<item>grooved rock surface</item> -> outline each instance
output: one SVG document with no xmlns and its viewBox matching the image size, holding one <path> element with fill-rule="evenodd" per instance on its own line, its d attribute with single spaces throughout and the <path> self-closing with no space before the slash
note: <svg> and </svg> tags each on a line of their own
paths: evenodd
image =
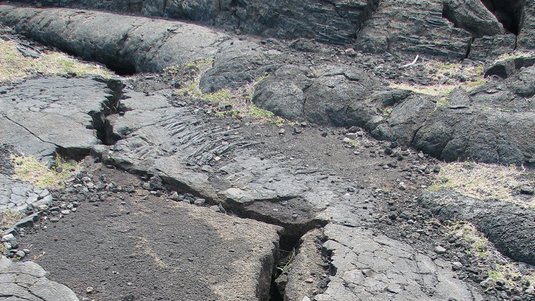
<svg viewBox="0 0 535 301">
<path fill-rule="evenodd" d="M 444 3 L 443 15 L 453 22 L 455 26 L 465 29 L 472 33 L 476 37 L 481 37 L 487 35 L 498 35 L 504 33 L 504 29 L 502 24 L 498 20 L 484 5 L 480 0 L 446 0 Z"/>
<path fill-rule="evenodd" d="M 532 0 L 524 1 L 434 0 L 421 1 L 413 0 L 346 0 L 324 1 L 287 0 L 267 1 L 253 0 L 229 1 L 204 0 L 200 1 L 169 0 L 152 0 L 148 1 L 130 0 L 98 1 L 86 0 L 63 0 L 59 2 L 54 0 L 19 0 L 14 2 L 56 6 L 106 10 L 131 13 L 148 16 L 161 16 L 174 19 L 199 21 L 205 24 L 249 34 L 288 39 L 299 38 L 308 38 L 324 43 L 344 45 L 352 44 L 355 48 L 374 53 L 415 53 L 448 58 L 462 59 L 466 57 L 484 59 L 489 55 L 495 56 L 513 51 L 516 47 L 515 35 L 519 33 L 519 45 L 527 50 L 535 48 L 530 28 L 535 19 L 533 13 L 535 5 Z"/>
<path fill-rule="evenodd" d="M 43 10 L 0 6 L 0 21 L 14 25 L 16 29 L 37 39 L 75 52 L 87 58 L 92 58 L 110 64 L 119 64 L 120 68 L 139 70 L 161 70 L 166 66 L 186 63 L 193 59 L 213 59 L 213 64 L 201 77 L 199 87 L 205 92 L 212 92 L 224 88 L 236 88 L 252 82 L 267 72 L 273 74 L 254 87 L 253 103 L 289 119 L 304 119 L 315 123 L 342 126 L 360 126 L 370 131 L 375 137 L 414 146 L 444 160 L 472 159 L 485 162 L 520 163 L 535 163 L 535 151 L 533 147 L 533 107 L 529 99 L 533 96 L 530 68 L 526 68 L 502 84 L 498 83 L 499 91 L 489 84 L 475 90 L 468 95 L 462 92 L 450 94 L 445 108 L 437 104 L 441 98 L 385 88 L 377 78 L 356 67 L 333 64 L 323 64 L 314 68 L 301 65 L 281 65 L 283 54 L 251 41 L 241 41 L 205 28 L 182 23 L 136 17 L 117 17 L 111 14 L 57 9 Z M 448 46 L 460 30 L 449 25 L 444 33 L 448 38 Z M 405 5 L 416 5 L 422 14 L 435 7 L 409 2 L 395 6 L 400 9 Z M 442 17 L 439 22 L 430 13 L 427 24 L 440 27 L 448 22 Z M 101 24 L 118 23 L 111 29 Z M 396 44 L 409 51 L 410 45 Z M 394 10 L 394 4 L 382 3 L 383 10 L 387 4 Z M 408 24 L 398 29 L 416 28 Z M 474 129 L 465 136 L 465 128 Z M 377 28 L 383 29 L 386 25 L 378 23 Z M 435 48 L 420 45 L 430 51 Z M 418 38 L 425 42 L 425 34 Z M 381 20 L 379 12 L 375 17 Z M 391 18 L 385 15 L 383 21 Z M 403 35 L 395 36 L 402 39 Z"/>
<path fill-rule="evenodd" d="M 0 300 L 19 301 L 79 301 L 77 297 L 70 289 L 63 285 L 53 281 L 46 279 L 47 273 L 38 264 L 31 262 L 20 262 L 14 263 L 2 255 L 0 258 Z"/>
<path fill-rule="evenodd" d="M 452 59 L 460 59 L 466 56 L 472 37 L 467 31 L 455 27 L 446 19 L 442 17 L 443 4 L 441 0 L 422 1 L 418 0 L 382 0 L 379 5 L 377 11 L 358 35 L 356 47 L 362 50 L 375 53 L 394 52 L 410 52 L 416 54 L 434 55 Z"/>
<path fill-rule="evenodd" d="M 94 295 L 122 298 L 135 294 L 143 298 L 168 298 L 172 290 L 175 299 L 194 300 L 267 300 L 280 228 L 263 222 L 285 226 L 285 235 L 299 236 L 315 227 L 327 224 L 325 249 L 334 253 L 333 263 L 338 273 L 331 277 L 326 292 L 317 298 L 354 301 L 356 294 L 379 294 L 371 300 L 380 300 L 397 295 L 412 299 L 426 298 L 427 291 L 441 297 L 444 291 L 452 292 L 462 300 L 480 300 L 467 284 L 457 281 L 445 262 L 432 260 L 397 240 L 375 235 L 364 228 L 373 225 L 378 201 L 371 188 L 354 189 L 354 181 L 334 174 L 328 169 L 319 169 L 279 153 L 263 153 L 254 140 L 244 138 L 239 132 L 211 121 L 210 115 L 187 106 L 177 106 L 164 94 L 147 95 L 118 85 L 123 90 L 114 92 L 123 95 L 119 106 L 122 113 L 105 116 L 118 140 L 114 145 L 94 145 L 91 151 L 105 162 L 133 172 L 158 176 L 168 185 L 180 191 L 188 191 L 211 202 L 220 202 L 231 211 L 257 220 L 241 219 L 214 212 L 210 209 L 177 203 L 140 188 L 134 176 L 117 171 L 112 180 L 117 187 L 134 186 L 129 190 L 119 189 L 115 197 L 105 193 L 83 203 L 76 212 L 63 216 L 60 221 L 29 241 L 35 251 L 47 250 L 38 262 L 49 269 L 52 277 L 71 286 L 76 292 L 83 293 L 89 285 L 95 288 Z M 87 92 L 77 88 L 76 81 L 87 82 L 88 79 L 57 79 L 71 84 L 73 96 Z M 370 268 L 375 271 L 368 284 L 360 282 L 361 269 Z M 312 257 L 310 242 L 296 258 L 305 263 Z M 334 72 L 332 76 L 357 79 L 355 74 Z M 69 99 L 58 99 L 54 104 L 68 107 Z M 367 246 L 384 246 L 388 251 L 368 250 Z M 83 268 L 89 265 L 95 267 L 90 274 Z M 68 119 L 72 117 L 59 114 L 56 119 Z M 289 287 L 299 276 L 293 273 Z M 22 92 L 15 84 L 11 93 Z M 102 282 L 102 271 L 110 275 Z M 149 285 L 136 287 L 141 280 Z M 303 291 L 295 294 L 310 294 Z"/>
</svg>

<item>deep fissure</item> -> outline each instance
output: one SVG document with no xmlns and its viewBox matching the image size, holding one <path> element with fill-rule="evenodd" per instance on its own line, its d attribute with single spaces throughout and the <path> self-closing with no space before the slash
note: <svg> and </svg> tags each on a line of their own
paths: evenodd
<svg viewBox="0 0 535 301">
<path fill-rule="evenodd" d="M 122 138 L 114 133 L 112 125 L 107 117 L 113 114 L 123 114 L 127 109 L 121 104 L 120 99 L 122 98 L 124 85 L 120 80 L 104 80 L 111 92 L 106 101 L 101 104 L 101 110 L 89 112 L 89 114 L 92 118 L 92 126 L 96 131 L 97 138 L 105 145 L 112 145 Z"/>
</svg>

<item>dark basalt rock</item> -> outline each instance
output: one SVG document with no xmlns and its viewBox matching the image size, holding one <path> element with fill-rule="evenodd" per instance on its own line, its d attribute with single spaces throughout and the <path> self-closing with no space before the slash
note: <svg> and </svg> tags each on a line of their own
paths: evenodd
<svg viewBox="0 0 535 301">
<path fill-rule="evenodd" d="M 455 26 L 465 29 L 472 33 L 474 37 L 481 37 L 487 35 L 496 35 L 505 33 L 502 25 L 498 20 L 484 5 L 480 0 L 444 0 L 443 16 L 453 22 Z"/>
<path fill-rule="evenodd" d="M 465 220 L 471 222 L 493 242 L 497 249 L 504 254 L 515 260 L 533 264 L 535 263 L 535 240 L 532 239 L 533 235 L 532 230 L 535 225 L 535 213 L 531 210 L 519 206 L 514 204 L 501 201 L 483 201 L 464 196 L 452 191 L 446 190 L 435 192 L 426 192 L 419 199 L 419 203 L 426 208 L 430 209 L 433 214 L 443 220 Z"/>
</svg>

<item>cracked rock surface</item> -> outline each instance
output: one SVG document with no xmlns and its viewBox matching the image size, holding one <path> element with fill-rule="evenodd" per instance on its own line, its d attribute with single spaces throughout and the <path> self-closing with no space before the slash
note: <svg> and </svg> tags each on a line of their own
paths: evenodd
<svg viewBox="0 0 535 301">
<path fill-rule="evenodd" d="M 77 295 L 64 285 L 57 283 L 46 278 L 47 274 L 39 265 L 33 262 L 17 262 L 15 263 L 3 256 L 0 256 L 0 299 L 7 301 L 78 301 Z"/>
<path fill-rule="evenodd" d="M 328 239 L 324 247 L 332 253 L 332 263 L 336 268 L 336 275 L 332 277 L 326 291 L 315 298 L 319 301 L 334 300 L 453 300 L 484 300 L 482 296 L 472 287 L 455 278 L 455 273 L 451 269 L 451 263 L 438 259 L 434 260 L 430 257 L 417 251 L 409 245 L 363 228 L 352 228 L 334 224 L 325 226 L 325 234 Z"/>
</svg>

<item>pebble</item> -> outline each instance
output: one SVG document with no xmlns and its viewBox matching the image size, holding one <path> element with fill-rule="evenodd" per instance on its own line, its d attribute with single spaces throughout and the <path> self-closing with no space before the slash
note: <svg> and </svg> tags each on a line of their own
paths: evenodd
<svg viewBox="0 0 535 301">
<path fill-rule="evenodd" d="M 453 262 L 452 265 L 452 270 L 456 271 L 462 269 L 463 266 L 461 262 Z"/>
<path fill-rule="evenodd" d="M 529 186 L 523 186 L 520 188 L 520 192 L 521 194 L 530 195 L 534 195 L 535 193 L 535 189 L 533 187 Z"/>
<path fill-rule="evenodd" d="M 26 255 L 26 253 L 22 250 L 20 250 L 16 252 L 16 256 L 20 258 L 24 258 Z"/>
<path fill-rule="evenodd" d="M 490 287 L 492 284 L 492 279 L 488 278 L 486 278 L 486 279 L 480 282 L 481 287 L 486 288 Z"/>
<path fill-rule="evenodd" d="M 278 133 L 280 135 L 284 135 L 286 131 L 284 130 L 286 129 L 280 129 Z"/>
<path fill-rule="evenodd" d="M 94 288 L 92 287 L 87 287 L 86 289 L 86 293 L 89 294 L 93 293 L 94 292 Z"/>
<path fill-rule="evenodd" d="M 436 246 L 435 249 L 434 249 L 437 254 L 442 254 L 446 252 L 447 250 L 447 249 L 441 246 Z"/>
<path fill-rule="evenodd" d="M 304 282 L 309 283 L 313 283 L 314 282 L 313 278 L 308 278 L 304 280 L 306 281 Z"/>
</svg>

